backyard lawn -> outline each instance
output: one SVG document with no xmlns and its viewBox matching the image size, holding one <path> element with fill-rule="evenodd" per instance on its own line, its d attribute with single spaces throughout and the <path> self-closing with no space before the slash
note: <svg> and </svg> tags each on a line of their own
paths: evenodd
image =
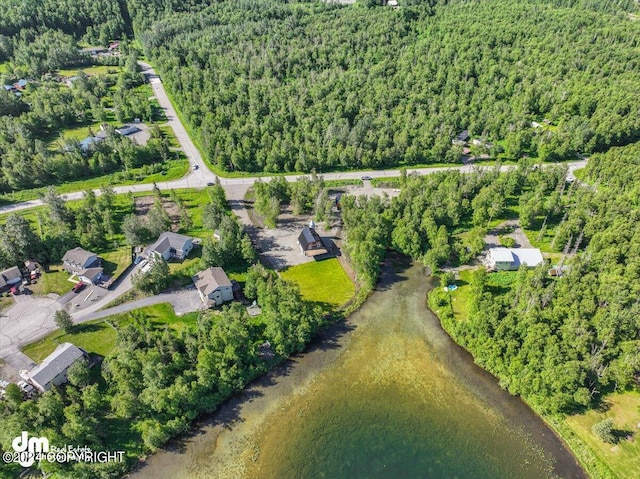
<svg viewBox="0 0 640 479">
<path fill-rule="evenodd" d="M 336 258 L 331 259 L 311 262 L 291 267 L 281 273 L 281 277 L 285 280 L 298 284 L 303 298 L 309 301 L 328 304 L 335 307 L 339 307 L 352 298 L 355 293 L 355 288 L 352 282 Z"/>
<path fill-rule="evenodd" d="M 34 294 L 45 295 L 51 293 L 62 295 L 70 291 L 74 284 L 74 282 L 67 281 L 71 275 L 67 271 L 63 270 L 61 264 L 57 263 L 49 266 L 48 272 L 43 271 L 36 283 L 28 286 L 28 287 Z"/>
<path fill-rule="evenodd" d="M 31 344 L 23 348 L 23 352 L 35 362 L 39 363 L 47 356 L 52 353 L 59 344 L 66 342 L 70 342 L 90 353 L 95 353 L 105 357 L 114 347 L 116 338 L 116 330 L 102 319 L 84 323 L 76 326 L 73 332 L 66 334 L 61 330 L 57 330 L 51 333 L 41 340 Z"/>
<path fill-rule="evenodd" d="M 170 303 L 162 303 L 115 315 L 101 319 L 80 324 L 76 326 L 72 332 L 66 334 L 61 330 L 54 331 L 41 340 L 24 347 L 23 352 L 36 362 L 39 362 L 54 351 L 58 344 L 65 342 L 70 342 L 90 353 L 95 353 L 105 357 L 115 348 L 116 331 L 112 325 L 123 325 L 133 321 L 136 316 L 147 318 L 155 328 L 163 328 L 167 325 L 174 330 L 179 331 L 189 326 L 195 325 L 199 313 L 195 312 L 177 316 Z"/>
<path fill-rule="evenodd" d="M 566 417 L 566 423 L 620 479 L 635 479 L 640 477 L 640 431 L 638 427 L 640 423 L 640 393 L 636 392 L 613 393 L 605 397 L 600 410 L 591 410 L 585 413 Z M 619 438 L 617 445 L 607 444 L 595 437 L 591 430 L 592 425 L 610 417 L 614 423 L 614 430 Z"/>
<path fill-rule="evenodd" d="M 103 260 L 103 267 L 106 274 L 112 277 L 118 277 L 131 263 L 131 248 L 128 246 L 124 246 L 109 252 L 98 253 Z"/>
<path fill-rule="evenodd" d="M 119 73 L 121 69 L 117 66 L 99 65 L 94 66 L 73 68 L 60 70 L 57 72 L 62 76 L 68 77 L 72 77 L 77 75 L 79 71 L 83 71 L 86 75 L 90 76 L 94 76 L 111 74 L 115 74 Z"/>
</svg>

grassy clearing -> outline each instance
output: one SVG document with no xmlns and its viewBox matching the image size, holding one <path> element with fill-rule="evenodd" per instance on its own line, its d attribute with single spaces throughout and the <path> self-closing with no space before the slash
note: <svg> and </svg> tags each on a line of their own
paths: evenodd
<svg viewBox="0 0 640 479">
<path fill-rule="evenodd" d="M 342 305 L 352 298 L 355 293 L 355 288 L 352 282 L 336 258 L 332 258 L 327 260 L 311 262 L 289 268 L 281 273 L 282 278 L 288 281 L 294 282 L 299 285 L 302 296 L 309 301 L 328 304 L 334 307 L 338 307 Z"/>
<path fill-rule="evenodd" d="M 28 287 L 34 294 L 43 295 L 54 293 L 60 295 L 62 295 L 70 291 L 74 284 L 73 282 L 68 281 L 71 274 L 62 269 L 61 263 L 50 265 L 50 266 L 48 271 L 42 273 L 36 284 L 29 285 Z"/>
<path fill-rule="evenodd" d="M 94 122 L 94 123 L 82 125 L 75 128 L 70 128 L 62 130 L 60 134 L 64 139 L 81 141 L 89 136 L 89 129 L 95 134 L 100 131 L 101 122 Z M 55 146 L 55 142 L 51 144 Z"/>
<path fill-rule="evenodd" d="M 199 313 L 195 312 L 180 316 L 176 315 L 171 304 L 167 303 L 162 303 L 124 313 L 113 315 L 99 320 L 91 321 L 75 326 L 73 331 L 69 333 L 59 330 L 54 331 L 41 340 L 24 347 L 23 352 L 36 362 L 39 362 L 54 351 L 58 344 L 65 342 L 70 342 L 84 349 L 88 352 L 106 356 L 115 348 L 116 330 L 112 325 L 123 326 L 134 321 L 136 317 L 146 317 L 154 328 L 163 328 L 167 326 L 176 331 L 180 331 L 195 325 Z"/>
<path fill-rule="evenodd" d="M 122 70 L 119 66 L 98 65 L 87 67 L 81 66 L 83 67 L 72 68 L 60 70 L 58 72 L 61 76 L 70 77 L 77 75 L 79 71 L 83 71 L 86 75 L 91 76 L 118 74 Z"/>
<path fill-rule="evenodd" d="M 454 291 L 450 292 L 451 298 L 451 302 L 455 319 L 462 321 L 467 321 L 469 317 L 468 301 L 471 288 L 471 278 L 472 270 L 463 270 L 458 273 L 458 278 L 455 284 L 459 287 Z"/>
<path fill-rule="evenodd" d="M 74 331 L 70 333 L 65 333 L 61 330 L 56 330 L 38 342 L 30 344 L 23 348 L 23 352 L 35 362 L 40 363 L 43 359 L 54 351 L 58 344 L 65 342 L 70 342 L 82 348 L 88 352 L 106 356 L 115 346 L 116 333 L 115 329 L 103 320 L 98 320 L 85 323 L 75 326 Z"/>
<path fill-rule="evenodd" d="M 585 413 L 566 417 L 566 423 L 576 435 L 582 439 L 601 460 L 621 479 L 634 479 L 640 477 L 640 432 L 638 428 L 640 421 L 640 393 L 636 392 L 615 393 L 605 397 L 600 410 L 590 410 Z M 620 431 L 619 435 L 623 436 L 616 445 L 604 443 L 593 435 L 591 428 L 594 424 L 606 418 L 611 418 L 614 422 L 614 429 Z M 632 436 L 631 440 L 625 439 L 628 435 Z"/>
</svg>

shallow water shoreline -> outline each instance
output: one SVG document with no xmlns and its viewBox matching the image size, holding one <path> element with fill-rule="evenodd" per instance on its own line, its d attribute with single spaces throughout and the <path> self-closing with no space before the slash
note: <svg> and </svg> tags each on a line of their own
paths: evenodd
<svg viewBox="0 0 640 479">
<path fill-rule="evenodd" d="M 364 313 L 356 313 L 343 322 L 329 327 L 312 342 L 306 352 L 287 361 L 250 385 L 247 389 L 226 402 L 216 413 L 196 424 L 192 433 L 174 441 L 164 450 L 152 456 L 129 476 L 136 479 L 157 478 L 259 477 L 255 473 L 261 469 L 256 463 L 269 462 L 270 456 L 280 454 L 278 449 L 269 449 L 270 437 L 286 443 L 288 434 L 300 430 L 296 426 L 301 420 L 295 415 L 311 414 L 315 409 L 314 396 L 326 394 L 326 385 L 314 382 L 322 374 L 326 383 L 326 375 L 350 358 L 342 358 L 355 338 L 362 340 L 357 331 L 364 329 L 371 336 L 370 310 L 383 309 L 383 299 L 388 297 L 389 291 L 410 280 L 421 290 L 410 306 L 418 309 L 419 314 L 433 314 L 426 307 L 426 295 L 431 282 L 417 265 L 412 267 L 393 257 L 387 260 L 380 283 L 372 297 L 363 307 Z M 474 406 L 499 411 L 499 420 L 513 425 L 532 442 L 552 455 L 556 474 L 562 477 L 584 478 L 584 474 L 558 437 L 520 400 L 497 388 L 495 378 L 474 364 L 471 355 L 454 343 L 436 320 L 417 325 L 420 329 L 410 334 L 420 347 L 426 349 L 439 361 L 436 365 L 445 376 L 452 369 L 463 381 L 464 387 L 473 390 Z M 260 477 L 279 477 L 273 468 L 261 471 Z M 401 290 L 406 297 L 412 290 Z M 337 382 L 340 378 L 340 374 L 331 377 Z M 302 437 L 295 444 L 305 442 Z"/>
</svg>

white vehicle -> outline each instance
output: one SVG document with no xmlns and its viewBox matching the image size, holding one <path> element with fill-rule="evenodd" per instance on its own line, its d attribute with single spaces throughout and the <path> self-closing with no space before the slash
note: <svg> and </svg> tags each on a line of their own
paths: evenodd
<svg viewBox="0 0 640 479">
<path fill-rule="evenodd" d="M 199 168 L 198 164 L 193 164 L 192 167 L 193 170 L 197 170 Z"/>
<path fill-rule="evenodd" d="M 20 389 L 26 393 L 30 393 L 34 391 L 35 388 L 30 384 L 25 381 L 20 381 L 16 384 L 20 387 Z"/>
</svg>

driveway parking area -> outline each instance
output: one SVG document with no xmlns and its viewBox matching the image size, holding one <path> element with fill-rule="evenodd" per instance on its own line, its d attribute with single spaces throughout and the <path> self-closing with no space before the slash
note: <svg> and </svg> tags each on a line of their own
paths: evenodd
<svg viewBox="0 0 640 479">
<path fill-rule="evenodd" d="M 8 364 L 16 369 L 23 369 L 28 367 L 33 363 L 30 359 L 20 352 L 20 347 L 32 342 L 56 328 L 54 320 L 54 313 L 63 306 L 55 299 L 45 297 L 29 295 L 17 295 L 15 304 L 4 311 L 0 318 L 0 357 Z"/>
</svg>

